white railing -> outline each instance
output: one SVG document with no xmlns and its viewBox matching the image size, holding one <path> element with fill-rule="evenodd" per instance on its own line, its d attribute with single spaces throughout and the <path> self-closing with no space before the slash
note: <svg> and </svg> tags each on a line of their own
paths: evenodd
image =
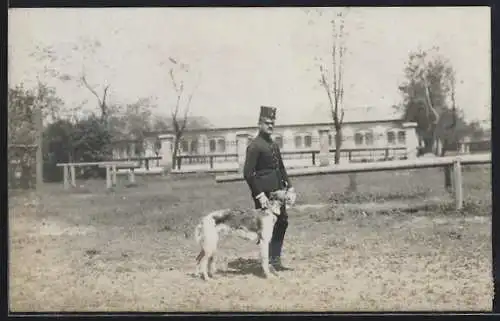
<svg viewBox="0 0 500 321">
<path fill-rule="evenodd" d="M 68 163 L 57 163 L 56 166 L 63 167 L 63 179 L 64 189 L 69 189 L 69 186 L 76 187 L 76 180 L 75 167 L 93 166 L 104 167 L 106 168 L 106 187 L 109 189 L 117 184 L 116 172 L 117 174 L 117 168 L 125 168 L 129 169 L 129 179 L 130 183 L 135 183 L 134 169 L 139 167 L 135 162 L 119 161 L 102 161 L 100 162 L 90 162 Z"/>
<path fill-rule="evenodd" d="M 468 165 L 491 164 L 491 154 L 478 154 L 476 155 L 469 155 L 427 158 L 419 158 L 412 160 L 403 160 L 355 164 L 351 163 L 347 164 L 334 165 L 296 169 L 292 169 L 287 171 L 288 176 L 308 176 L 317 175 L 340 174 L 401 170 L 405 170 L 423 168 L 448 167 L 453 166 L 454 188 L 455 204 L 457 209 L 461 209 L 463 205 L 463 200 L 462 165 Z M 243 180 L 242 172 L 237 174 L 231 174 L 220 176 L 216 176 L 216 182 L 220 183 L 225 182 L 231 182 Z"/>
</svg>

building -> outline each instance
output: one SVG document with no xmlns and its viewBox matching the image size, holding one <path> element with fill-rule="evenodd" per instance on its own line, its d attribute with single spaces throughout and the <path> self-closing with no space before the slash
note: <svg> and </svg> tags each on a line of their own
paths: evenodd
<svg viewBox="0 0 500 321">
<path fill-rule="evenodd" d="M 384 160 L 414 158 L 417 154 L 418 141 L 415 129 L 417 124 L 404 122 L 398 117 L 387 117 L 383 119 L 377 119 L 376 114 L 372 113 L 370 120 L 368 115 L 363 115 L 363 120 L 345 120 L 342 131 L 341 162 L 379 161 Z M 240 168 L 244 159 L 247 144 L 259 132 L 256 125 L 243 127 L 225 127 L 187 130 L 184 134 L 179 146 L 178 159 L 174 172 L 205 171 L 235 171 Z M 332 122 L 317 122 L 315 123 L 277 124 L 274 130 L 274 139 L 280 147 L 286 167 L 297 167 L 316 166 L 323 162 L 333 163 L 336 148 L 334 127 Z M 171 168 L 174 139 L 174 132 L 153 133 L 145 145 L 145 156 L 162 155 L 160 166 Z"/>
</svg>

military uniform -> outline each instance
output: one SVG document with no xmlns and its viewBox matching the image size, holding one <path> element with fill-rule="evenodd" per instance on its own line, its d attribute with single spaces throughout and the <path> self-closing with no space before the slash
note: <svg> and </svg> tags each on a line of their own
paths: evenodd
<svg viewBox="0 0 500 321">
<path fill-rule="evenodd" d="M 255 197 L 263 192 L 268 198 L 270 192 L 280 189 L 288 188 L 292 187 L 284 166 L 278 145 L 265 133 L 260 132 L 251 142 L 247 148 L 245 163 L 243 171 L 244 177 L 251 191 L 251 195 L 257 209 L 261 208 L 261 204 Z M 288 224 L 288 216 L 286 212 L 286 207 L 283 205 L 274 228 L 269 250 L 270 259 L 271 263 L 281 265 L 280 257 L 284 238 Z M 268 107 L 261 107 L 261 117 L 267 117 L 274 120 L 275 109 Z"/>
</svg>

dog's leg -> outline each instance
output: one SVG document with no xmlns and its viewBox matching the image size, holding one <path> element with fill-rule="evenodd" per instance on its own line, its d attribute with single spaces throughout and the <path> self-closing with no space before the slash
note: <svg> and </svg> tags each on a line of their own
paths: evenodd
<svg viewBox="0 0 500 321">
<path fill-rule="evenodd" d="M 262 269 L 266 278 L 268 278 L 272 276 L 270 269 L 269 260 L 269 256 L 268 258 L 269 252 L 269 242 L 266 240 L 262 240 L 259 245 L 260 247 L 260 252 Z"/>
<path fill-rule="evenodd" d="M 203 249 L 202 249 L 196 258 L 196 266 L 195 275 L 198 276 L 200 272 L 200 264 L 201 260 L 205 255 L 205 253 Z"/>
<path fill-rule="evenodd" d="M 269 259 L 269 245 L 271 241 L 274 225 L 274 217 L 270 216 L 262 217 L 262 225 L 260 247 L 261 262 L 263 271 L 266 278 L 276 275 L 275 271 L 271 272 L 270 268 Z"/>
<path fill-rule="evenodd" d="M 217 263 L 217 255 L 214 253 L 209 260 L 209 269 L 208 273 L 209 277 L 214 278 L 217 271 L 216 265 Z"/>
<path fill-rule="evenodd" d="M 202 229 L 203 237 L 202 247 L 205 255 L 200 261 L 201 269 L 202 276 L 204 280 L 209 280 L 208 269 L 211 262 L 216 251 L 217 247 L 218 239 L 218 235 L 215 223 L 212 218 L 204 218 Z"/>
<path fill-rule="evenodd" d="M 210 254 L 206 252 L 206 255 L 202 258 L 200 263 L 201 271 L 201 275 L 204 280 L 207 281 L 209 280 L 208 270 L 208 266 L 210 258 Z"/>
</svg>

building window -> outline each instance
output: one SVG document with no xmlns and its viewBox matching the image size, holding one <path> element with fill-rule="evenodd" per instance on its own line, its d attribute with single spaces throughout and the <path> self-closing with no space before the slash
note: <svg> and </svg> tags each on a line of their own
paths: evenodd
<svg viewBox="0 0 500 321">
<path fill-rule="evenodd" d="M 154 150 L 157 155 L 161 150 L 162 144 L 162 143 L 160 139 L 156 139 L 154 145 Z"/>
<path fill-rule="evenodd" d="M 216 150 L 216 141 L 212 139 L 209 142 L 209 151 L 211 152 L 215 152 Z"/>
<path fill-rule="evenodd" d="M 225 140 L 223 139 L 219 139 L 218 142 L 219 152 L 224 153 L 226 149 L 226 147 Z"/>
<path fill-rule="evenodd" d="M 310 148 L 312 145 L 312 137 L 310 135 L 306 135 L 304 138 L 304 142 L 305 146 L 306 147 Z"/>
<path fill-rule="evenodd" d="M 300 136 L 296 136 L 295 139 L 295 147 L 297 148 L 301 148 L 302 146 L 302 137 Z"/>
<path fill-rule="evenodd" d="M 395 135 L 393 131 L 389 131 L 388 133 L 387 131 L 387 138 L 388 144 L 395 144 L 396 140 L 395 142 Z"/>
<path fill-rule="evenodd" d="M 198 142 L 197 140 L 193 140 L 192 142 L 191 140 L 191 153 L 195 154 L 198 153 Z"/>
<path fill-rule="evenodd" d="M 333 138 L 332 134 L 329 134 L 328 138 L 328 142 L 329 146 L 333 146 Z"/>
<path fill-rule="evenodd" d="M 405 131 L 399 131 L 398 134 L 398 143 L 401 144 L 405 144 L 406 142 L 406 138 Z"/>
<path fill-rule="evenodd" d="M 355 136 L 355 144 L 358 145 L 362 145 L 363 143 L 363 134 L 361 133 L 356 133 Z"/>
<path fill-rule="evenodd" d="M 183 152 L 187 153 L 189 149 L 189 142 L 185 140 L 184 139 L 181 143 L 182 152 Z"/>
<path fill-rule="evenodd" d="M 373 145 L 373 141 L 374 141 L 373 137 L 373 133 L 369 132 L 368 131 L 365 135 L 365 144 L 368 145 Z"/>
</svg>

